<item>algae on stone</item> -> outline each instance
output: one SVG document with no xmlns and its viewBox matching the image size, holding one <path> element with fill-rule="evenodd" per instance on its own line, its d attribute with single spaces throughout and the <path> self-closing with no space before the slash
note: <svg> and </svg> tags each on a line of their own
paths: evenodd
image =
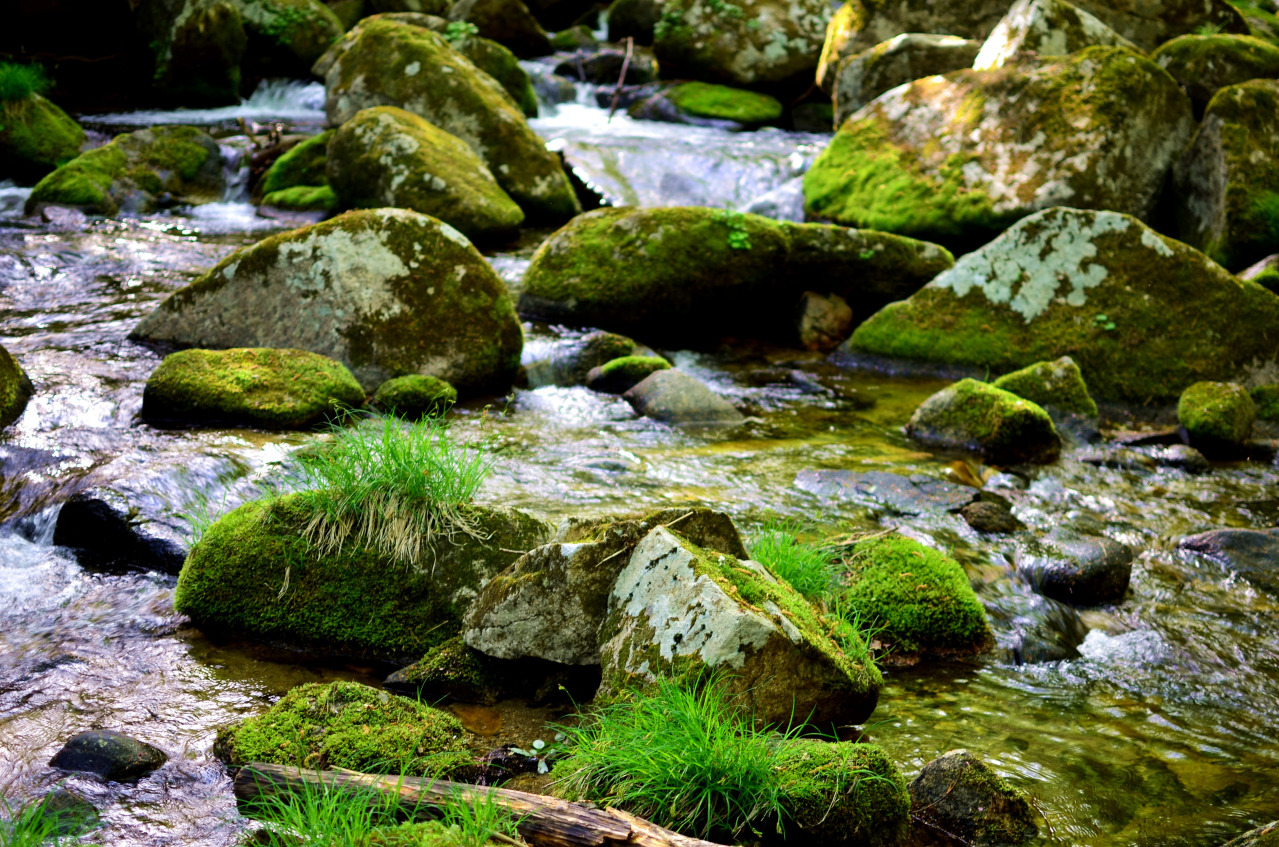
<svg viewBox="0 0 1279 847">
<path fill-rule="evenodd" d="M 895 847 L 903 842 L 909 830 L 910 797 L 905 779 L 882 749 L 872 744 L 806 739 L 788 741 L 778 775 L 782 804 L 786 811 L 786 840 L 822 847 Z"/>
<path fill-rule="evenodd" d="M 925 444 L 942 449 L 965 450 L 978 453 L 990 464 L 1042 463 L 1054 461 L 1060 453 L 1060 438 L 1048 414 L 1038 405 L 1015 394 L 972 379 L 964 379 L 929 397 L 913 413 L 905 429 L 909 436 Z"/>
<path fill-rule="evenodd" d="M 1223 447 L 1240 445 L 1248 439 L 1258 414 L 1257 406 L 1247 390 L 1243 386 L 1233 383 L 1203 381 L 1191 385 L 1182 392 L 1177 405 L 1178 422 L 1186 429 L 1192 442 L 1210 447 Z"/>
<path fill-rule="evenodd" d="M 442 414 L 457 402 L 458 396 L 456 389 L 444 380 L 422 374 L 413 374 L 390 379 L 380 385 L 372 398 L 371 405 L 386 412 L 409 419 L 415 419 L 430 415 Z"/>
<path fill-rule="evenodd" d="M 1048 410 L 1094 418 L 1098 415 L 1098 407 L 1090 395 L 1078 365 L 1067 355 L 1053 361 L 1036 363 L 1025 368 L 1003 375 L 991 383 L 995 387 L 1012 393 Z"/>
<path fill-rule="evenodd" d="M 37 93 L 33 93 L 23 100 L 0 103 L 0 174 L 23 184 L 31 184 L 78 156 L 86 137 L 82 128 L 60 108 Z"/>
<path fill-rule="evenodd" d="M 33 392 L 33 386 L 28 376 L 16 359 L 2 346 L 0 346 L 0 429 L 7 427 L 21 416 Z"/>
<path fill-rule="evenodd" d="M 257 190 L 264 195 L 299 186 L 323 186 L 328 184 L 326 162 L 328 144 L 335 130 L 327 130 L 300 142 L 279 156 L 262 176 Z"/>
</svg>

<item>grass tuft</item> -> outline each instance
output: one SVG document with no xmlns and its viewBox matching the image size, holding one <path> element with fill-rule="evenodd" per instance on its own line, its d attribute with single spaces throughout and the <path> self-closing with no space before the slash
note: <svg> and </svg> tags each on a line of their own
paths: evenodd
<svg viewBox="0 0 1279 847">
<path fill-rule="evenodd" d="M 64 835 L 65 827 L 62 822 L 63 814 L 49 809 L 44 803 L 33 803 L 15 809 L 0 797 L 0 812 L 3 812 L 4 819 L 0 820 L 0 847 L 35 847 L 52 844 L 68 844 L 75 841 L 76 837 Z"/>
<path fill-rule="evenodd" d="M 762 564 L 775 576 L 787 582 L 811 602 L 826 598 L 836 582 L 840 573 L 839 563 L 832 548 L 824 544 L 801 540 L 802 527 L 798 521 L 773 519 L 749 536 L 747 544 L 751 557 Z"/>
<path fill-rule="evenodd" d="M 36 64 L 26 65 L 0 61 L 0 103 L 14 103 L 28 99 L 33 94 L 37 94 L 48 90 L 51 84 L 42 67 Z"/>
</svg>

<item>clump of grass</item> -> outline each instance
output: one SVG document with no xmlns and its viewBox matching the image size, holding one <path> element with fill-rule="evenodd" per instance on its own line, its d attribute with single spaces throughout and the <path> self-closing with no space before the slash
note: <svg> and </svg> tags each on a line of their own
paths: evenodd
<svg viewBox="0 0 1279 847">
<path fill-rule="evenodd" d="M 818 601 L 827 597 L 839 577 L 840 567 L 833 548 L 825 543 L 801 540 L 802 527 L 797 521 L 773 519 L 749 536 L 747 546 L 752 558 L 765 566 L 771 573 L 787 582 L 810 601 Z"/>
<path fill-rule="evenodd" d="M 27 65 L 0 61 L 0 102 L 7 104 L 26 100 L 33 94 L 38 94 L 48 89 L 51 84 L 41 66 L 33 64 Z"/>
<path fill-rule="evenodd" d="M 456 830 L 457 842 L 465 847 L 482 847 L 498 837 L 508 843 L 519 840 L 518 825 L 522 819 L 515 818 L 509 810 L 498 803 L 495 794 L 488 790 L 470 800 L 459 790 L 449 802 L 441 807 L 441 823 Z"/>
<path fill-rule="evenodd" d="M 43 803 L 33 803 L 16 809 L 0 798 L 0 808 L 6 818 L 0 821 L 0 847 L 35 847 L 52 844 L 68 844 L 76 840 L 73 836 L 63 834 L 68 828 L 62 823 L 63 814 L 51 810 Z"/>
</svg>

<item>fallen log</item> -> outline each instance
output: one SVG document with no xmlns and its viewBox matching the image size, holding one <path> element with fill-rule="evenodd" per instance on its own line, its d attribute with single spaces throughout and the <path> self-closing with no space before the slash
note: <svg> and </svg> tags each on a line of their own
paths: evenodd
<svg viewBox="0 0 1279 847">
<path fill-rule="evenodd" d="M 627 844 L 636 847 L 724 847 L 713 843 L 681 835 L 619 810 L 596 808 L 551 797 L 506 789 L 481 787 L 441 780 L 357 773 L 353 771 L 319 771 L 255 762 L 241 767 L 234 781 L 234 793 L 240 803 L 249 803 L 269 796 L 282 797 L 320 786 L 368 790 L 394 797 L 399 808 L 409 816 L 419 816 L 444 803 L 458 799 L 469 801 L 482 799 L 507 809 L 516 820 L 518 833 L 531 847 L 620 847 Z"/>
</svg>

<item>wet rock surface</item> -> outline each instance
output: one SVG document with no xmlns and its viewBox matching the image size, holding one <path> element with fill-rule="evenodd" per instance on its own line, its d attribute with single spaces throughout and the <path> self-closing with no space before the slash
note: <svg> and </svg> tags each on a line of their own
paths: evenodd
<svg viewBox="0 0 1279 847">
<path fill-rule="evenodd" d="M 107 780 L 122 781 L 137 779 L 163 765 L 169 758 L 164 752 L 155 747 L 118 732 L 106 730 L 80 733 L 68 741 L 49 763 L 53 766 L 63 770 L 88 772 L 96 774 Z"/>
<path fill-rule="evenodd" d="M 922 474 L 905 474 L 872 471 L 806 470 L 796 475 L 795 486 L 825 499 L 845 499 L 877 506 L 898 514 L 933 514 L 959 511 L 973 502 L 978 494 L 974 489 Z"/>
<path fill-rule="evenodd" d="M 1031 839 L 1038 833 L 1032 809 L 1024 796 L 999 776 L 984 762 L 967 750 L 954 750 L 928 763 L 910 785 L 913 813 L 935 824 L 940 829 L 970 840 L 975 845 L 1021 844 Z"/>
<path fill-rule="evenodd" d="M 1122 602 L 1129 585 L 1134 552 L 1125 544 L 1103 537 L 1090 537 L 1059 528 L 1042 539 L 1039 549 L 1032 547 L 1018 556 L 1016 562 L 1018 573 L 1038 592 L 1048 597 L 1076 606 L 1092 606 Z"/>
</svg>

